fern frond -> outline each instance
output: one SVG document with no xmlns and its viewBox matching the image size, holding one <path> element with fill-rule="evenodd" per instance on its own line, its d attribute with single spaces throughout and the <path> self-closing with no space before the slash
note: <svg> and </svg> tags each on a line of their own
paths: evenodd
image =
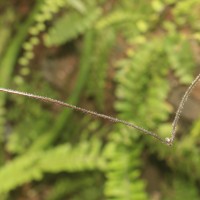
<svg viewBox="0 0 200 200">
<path fill-rule="evenodd" d="M 125 200 L 144 200 L 148 198 L 145 192 L 145 185 L 143 181 L 140 177 L 141 173 L 140 169 L 141 163 L 140 162 L 141 147 L 135 143 L 130 146 L 129 145 L 119 144 L 113 142 L 109 144 L 105 150 L 109 158 L 109 160 L 106 171 L 106 177 L 107 179 L 105 185 L 105 194 L 107 199 L 118 200 L 116 199 Z"/>
<path fill-rule="evenodd" d="M 120 62 L 116 76 L 117 83 L 119 83 L 116 92 L 116 96 L 118 97 L 118 101 L 116 103 L 116 108 L 120 113 L 120 117 L 129 121 L 133 121 L 141 126 L 145 127 L 149 129 L 154 129 L 158 123 L 164 121 L 168 118 L 169 112 L 169 106 L 165 103 L 165 99 L 169 91 L 169 86 L 165 79 L 169 67 L 166 54 L 162 47 L 158 42 L 155 41 L 146 45 L 145 45 L 135 54 L 130 55 L 130 57 Z M 162 136 L 165 136 L 169 133 L 166 133 Z"/>
<path fill-rule="evenodd" d="M 54 14 L 60 11 L 60 9 L 64 7 L 67 3 L 67 1 L 65 0 L 59 0 L 53 1 L 47 0 L 43 0 L 38 3 L 39 10 L 33 16 L 33 17 L 35 23 L 29 29 L 30 36 L 29 40 L 24 42 L 23 47 L 24 51 L 23 55 L 19 58 L 19 64 L 25 68 L 26 68 L 30 61 L 34 56 L 33 50 L 36 45 L 40 42 L 38 38 L 40 33 L 46 30 L 46 25 L 45 23 L 53 18 Z"/>
<path fill-rule="evenodd" d="M 104 170 L 106 166 L 106 163 L 104 158 L 100 156 L 101 152 L 101 148 L 100 141 L 95 139 L 89 143 L 87 142 L 83 142 L 76 146 L 77 147 L 73 147 L 69 144 L 65 144 L 50 150 L 31 153 L 26 154 L 11 161 L 6 165 L 0 169 L 0 183 L 1 181 L 0 193 L 6 193 L 25 183 L 35 180 L 40 181 L 43 177 L 45 173 L 53 173 L 53 174 L 61 172 L 79 172 L 89 170 Z"/>
<path fill-rule="evenodd" d="M 56 21 L 53 26 L 44 37 L 45 43 L 48 46 L 59 45 L 64 43 L 75 38 L 79 35 L 83 33 L 88 29 L 92 27 L 95 21 L 96 21 L 100 14 L 100 9 L 95 9 L 97 10 L 93 10 L 86 12 L 88 13 L 81 14 L 77 12 L 66 13 L 64 16 Z"/>
<path fill-rule="evenodd" d="M 165 48 L 168 55 L 168 59 L 171 66 L 171 68 L 175 70 L 175 75 L 179 78 L 181 83 L 185 84 L 189 84 L 191 83 L 193 79 L 193 75 L 192 74 L 194 71 L 196 64 L 194 60 L 194 59 L 190 43 L 186 40 L 181 40 L 175 36 L 173 36 L 166 39 Z"/>
<path fill-rule="evenodd" d="M 35 23 L 31 26 L 29 30 L 30 38 L 22 45 L 24 50 L 23 54 L 19 59 L 19 64 L 24 67 L 20 70 L 20 74 L 24 76 L 29 74 L 31 72 L 29 71 L 27 66 L 29 63 L 32 58 L 33 60 L 34 54 L 34 47 L 40 43 L 39 36 L 39 34 L 45 31 L 46 31 L 47 27 L 46 22 L 49 21 L 53 21 L 55 14 L 67 7 L 71 8 L 72 10 L 76 10 L 81 13 L 84 13 L 86 9 L 85 5 L 82 1 L 76 0 L 77 1 L 59 0 L 54 1 L 48 0 L 42 0 L 44 1 L 40 1 L 39 10 L 34 16 L 34 21 Z M 19 82 L 20 81 L 16 82 L 19 83 Z"/>
<path fill-rule="evenodd" d="M 124 22 L 125 21 L 130 21 L 132 19 L 130 13 L 126 13 L 122 11 L 118 10 L 120 11 L 114 11 L 109 14 L 108 15 L 103 17 L 97 22 L 95 26 L 96 26 L 97 29 L 101 30 L 111 27 L 109 26 L 117 25 Z"/>
</svg>

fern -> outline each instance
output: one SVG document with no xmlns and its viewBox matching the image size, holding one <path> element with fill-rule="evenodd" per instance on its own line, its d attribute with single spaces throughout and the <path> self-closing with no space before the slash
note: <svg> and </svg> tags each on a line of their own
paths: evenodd
<svg viewBox="0 0 200 200">
<path fill-rule="evenodd" d="M 87 79 L 88 74 L 90 73 L 91 65 L 91 61 L 89 58 L 93 49 L 94 41 L 94 32 L 93 30 L 89 30 L 85 35 L 83 43 L 83 52 L 80 59 L 80 68 L 78 76 L 76 85 L 74 86 L 74 90 L 75 92 L 68 98 L 68 102 L 72 104 L 77 105 L 80 96 L 82 91 L 85 86 Z M 58 138 L 59 138 L 60 134 L 66 126 L 68 126 L 70 120 L 70 116 L 72 115 L 73 110 L 68 109 L 64 109 L 57 117 L 57 120 L 51 126 L 49 130 L 45 131 L 40 138 L 31 145 L 30 150 L 32 151 L 40 149 L 46 148 L 50 145 Z"/>
<path fill-rule="evenodd" d="M 53 23 L 52 27 L 50 28 L 44 36 L 44 41 L 47 46 L 59 45 L 77 37 L 80 33 L 81 34 L 93 26 L 94 23 L 99 16 L 101 12 L 99 8 L 95 5 L 97 7 L 92 6 L 92 8 L 86 4 L 88 3 L 79 0 L 73 1 L 69 0 L 59 0 L 55 1 L 45 0 L 41 2 L 40 11 L 35 15 L 35 23 L 30 29 L 30 39 L 23 44 L 24 52 L 23 56 L 19 59 L 19 63 L 26 68 L 30 61 L 34 56 L 33 50 L 35 46 L 39 43 L 39 34 L 43 32 L 47 29 L 46 22 L 51 20 Z M 69 8 L 69 12 L 65 12 L 63 16 L 55 21 L 53 19 L 56 13 L 57 13 L 65 8 Z"/>
<path fill-rule="evenodd" d="M 188 177 L 189 180 L 194 180 L 199 179 L 200 175 L 199 169 L 200 163 L 199 156 L 198 156 L 200 152 L 198 145 L 199 140 L 194 136 L 187 134 L 189 135 L 184 135 L 179 141 L 174 148 L 170 150 L 168 149 L 161 151 L 163 153 L 158 152 L 158 153 L 159 157 L 162 159 L 167 158 L 167 162 L 170 167 L 175 170 L 183 174 Z M 158 151 L 158 146 L 153 148 L 152 147 L 152 151 L 155 151 L 155 149 Z"/>
<path fill-rule="evenodd" d="M 175 17 L 176 24 L 180 27 L 188 26 L 188 23 L 190 27 L 196 31 L 197 30 L 199 30 L 199 26 L 198 25 L 199 19 L 200 19 L 198 14 L 199 2 L 198 0 L 190 0 L 192 1 L 186 0 L 187 1 L 177 2 L 176 1 L 175 7 L 173 9 L 173 13 Z M 191 13 L 186 17 L 185 13 Z M 189 12 L 192 10 L 193 10 L 193 12 Z"/>
<path fill-rule="evenodd" d="M 7 116 L 7 120 L 9 124 L 10 129 L 10 133 L 7 137 L 7 142 L 5 146 L 7 151 L 14 154 L 21 154 L 27 151 L 30 145 L 37 141 L 40 136 L 49 128 L 48 124 L 51 124 L 53 121 L 53 116 L 50 110 L 45 109 L 42 104 L 38 104 L 38 102 L 32 101 L 30 99 L 20 98 L 16 98 L 12 96 L 8 96 L 8 102 L 12 102 L 12 107 L 6 108 Z M 56 97 L 55 91 L 52 90 L 47 83 L 45 83 L 42 81 L 37 79 L 32 81 L 29 85 L 24 85 L 20 86 L 21 89 L 28 91 L 30 87 L 36 89 L 39 85 L 41 93 L 49 94 L 50 95 Z M 22 109 L 17 109 L 20 107 Z"/>
<path fill-rule="evenodd" d="M 132 54 L 126 59 L 119 63 L 116 79 L 119 84 L 116 91 L 116 95 L 118 99 L 116 103 L 116 108 L 120 113 L 120 117 L 129 121 L 132 121 L 142 126 L 160 133 L 164 137 L 170 133 L 171 126 L 168 122 L 169 114 L 173 111 L 170 105 L 165 102 L 169 91 L 169 85 L 166 79 L 167 74 L 172 67 L 182 83 L 185 83 L 192 78 L 192 73 L 194 69 L 194 61 L 188 48 L 183 48 L 185 45 L 188 46 L 188 41 L 180 42 L 178 47 L 188 55 L 183 58 L 174 52 L 174 50 L 177 45 L 170 43 L 170 47 L 167 39 L 166 41 L 168 45 L 161 46 L 157 40 L 145 45 L 139 50 L 137 54 Z M 199 150 L 197 146 L 197 141 L 196 137 L 192 138 L 193 137 L 188 138 L 188 133 L 187 136 L 183 136 L 176 145 L 176 146 L 170 149 L 164 148 L 161 144 L 152 142 L 146 136 L 144 139 L 149 146 L 149 151 L 157 154 L 159 159 L 165 159 L 170 167 L 186 174 L 186 175 L 196 179 L 199 175 L 199 168 L 200 164 L 198 158 Z M 171 59 L 172 54 L 176 54 L 176 65 Z M 134 137 L 139 137 L 134 135 L 127 130 L 125 134 Z M 192 170 L 194 172 L 195 176 L 190 175 Z"/>
<path fill-rule="evenodd" d="M 112 12 L 113 13 L 106 15 L 108 16 L 103 17 L 97 22 L 96 27 L 97 29 L 102 30 L 108 28 L 108 27 L 123 23 L 125 22 L 123 21 L 129 20 L 131 19 L 131 15 L 128 13 L 129 14 L 122 12 L 124 11 L 116 11 Z"/>
<path fill-rule="evenodd" d="M 143 43 L 147 40 L 145 34 L 147 34 L 149 30 L 153 29 L 155 24 L 157 24 L 159 20 L 159 13 L 158 11 L 154 9 L 154 7 L 153 3 L 149 2 L 148 3 L 148 7 L 146 2 L 142 1 L 138 2 L 134 1 L 123 1 L 118 4 L 113 10 L 113 11 L 102 17 L 96 25 L 97 29 L 104 30 L 105 30 L 110 27 L 119 31 L 121 31 L 126 38 L 129 43 L 137 44 L 138 43 Z"/>
<path fill-rule="evenodd" d="M 199 198 L 198 190 L 194 182 L 190 181 L 187 180 L 183 178 L 178 177 L 174 180 L 173 181 L 173 188 L 171 192 L 171 190 L 167 193 L 164 195 L 168 196 L 164 199 L 167 200 L 178 200 L 187 199 L 198 200 Z"/>
<path fill-rule="evenodd" d="M 26 154 L 20 157 L 13 160 L 6 165 L 0 169 L 0 183 L 1 181 L 0 193 L 6 193 L 25 183 L 35 180 L 39 181 L 44 177 L 44 173 L 48 173 L 71 172 L 69 173 L 75 172 L 79 172 L 87 170 L 104 170 L 106 166 L 106 163 L 104 158 L 100 156 L 101 149 L 101 145 L 98 140 L 94 140 L 89 143 L 85 142 L 80 143 L 77 147 L 72 147 L 68 144 L 61 145 L 55 148 L 50 150 L 31 153 Z M 15 177 L 15 179 L 12 178 Z"/>
<path fill-rule="evenodd" d="M 47 28 L 45 22 L 51 20 L 53 17 L 55 13 L 59 12 L 59 11 L 66 3 L 66 1 L 64 0 L 51 1 L 49 0 L 42 0 L 44 1 L 40 1 L 39 7 L 39 11 L 34 15 L 34 18 L 35 24 L 30 27 L 29 31 L 30 35 L 30 39 L 28 41 L 24 42 L 23 47 L 25 51 L 21 58 L 19 60 L 20 65 L 27 67 L 27 64 L 28 66 L 30 60 L 34 57 L 33 50 L 34 46 L 38 44 L 39 42 L 38 35 Z"/>
<path fill-rule="evenodd" d="M 87 30 L 91 28 L 96 20 L 99 16 L 100 15 L 100 11 L 101 10 L 97 9 L 95 10 L 87 11 L 86 13 L 82 14 L 75 12 L 67 13 L 61 18 L 56 21 L 53 26 L 48 32 L 45 37 L 45 42 L 47 46 L 59 45 L 65 43 L 70 40 L 74 39 L 79 35 L 83 33 Z"/>
<path fill-rule="evenodd" d="M 170 37 L 166 40 L 165 47 L 168 55 L 168 59 L 171 66 L 175 71 L 175 75 L 179 78 L 181 83 L 185 84 L 189 84 L 191 83 L 193 79 L 192 72 L 193 72 L 195 68 L 195 64 L 193 55 L 190 44 L 187 40 L 180 40 L 176 35 L 171 37 Z M 184 66 L 183 68 L 183 64 L 184 62 Z"/>
<path fill-rule="evenodd" d="M 106 77 L 108 77 L 108 64 L 111 59 L 116 61 L 117 65 L 115 69 L 116 102 L 115 107 L 119 117 L 160 133 L 162 137 L 168 136 L 170 129 L 170 117 L 172 109 L 167 100 L 170 89 L 168 78 L 171 74 L 175 75 L 180 84 L 187 84 L 192 81 L 195 64 L 189 39 L 199 38 L 199 29 L 198 0 L 187 0 L 178 2 L 171 0 L 134 1 L 125 0 L 117 2 L 101 0 L 92 1 L 88 0 L 44 0 L 39 2 L 28 23 L 23 26 L 13 39 L 1 62 L 0 78 L 1 86 L 7 87 L 19 52 L 23 45 L 24 53 L 20 60 L 19 76 L 13 77 L 12 84 L 26 91 L 32 91 L 40 89 L 38 93 L 52 96 L 50 87 L 33 78 L 39 74 L 30 75 L 34 84 L 24 84 L 23 76 L 29 75 L 30 70 L 27 66 L 34 55 L 34 48 L 39 42 L 42 31 L 46 46 L 61 45 L 71 41 L 79 36 L 83 36 L 79 72 L 73 93 L 66 101 L 76 105 L 81 103 L 86 107 L 84 101 L 79 102 L 82 93 L 94 97 L 99 110 L 103 110 L 103 105 L 105 98 Z M 180 134 L 179 140 L 176 145 L 170 149 L 163 146 L 126 128 L 119 128 L 115 133 L 107 131 L 114 126 L 102 128 L 101 121 L 93 121 L 89 118 L 84 118 L 67 109 L 57 115 L 54 120 L 44 107 L 32 101 L 21 98 L 9 97 L 6 109 L 4 107 L 6 95 L 0 101 L 0 114 L 4 115 L 7 110 L 7 122 L 11 129 L 6 137 L 7 141 L 3 148 L 9 156 L 13 156 L 12 160 L 0 168 L 0 199 L 12 198 L 9 192 L 34 181 L 47 184 L 52 190 L 48 197 L 50 200 L 67 198 L 74 199 L 104 199 L 102 190 L 104 186 L 104 193 L 107 199 L 147 199 L 144 182 L 141 177 L 142 158 L 143 144 L 149 153 L 153 153 L 159 160 L 163 160 L 170 169 L 183 174 L 187 177 L 187 181 L 176 175 L 174 179 L 173 187 L 168 195 L 170 199 L 198 199 L 197 187 L 190 179 L 198 180 L 200 176 L 199 145 L 199 121 L 196 122 L 188 134 Z M 46 174 L 53 175 L 55 185 L 46 181 Z M 22 45 L 24 38 L 28 36 L 28 29 L 30 38 Z M 87 140 L 95 133 L 95 140 Z M 1 164 L 5 153 L 1 151 Z M 60 182 L 60 176 L 58 176 L 61 172 L 64 177 Z M 2 117 L 0 123 L 4 123 L 5 117 Z M 96 175 L 102 177 L 96 180 Z M 48 23 L 51 27 L 47 31 Z M 103 172 L 107 180 L 104 180 Z M 108 52 L 112 51 L 112 55 Z"/>
<path fill-rule="evenodd" d="M 48 196 L 47 196 L 46 200 L 54 200 L 67 199 L 69 198 L 73 200 L 80 200 L 78 199 L 86 200 L 89 198 L 93 200 L 95 200 L 104 199 L 102 189 L 103 186 L 100 181 L 102 177 L 100 173 L 91 172 L 91 171 L 88 173 L 80 174 L 80 173 L 72 175 L 67 178 L 63 178 L 59 180 L 52 184 L 53 186 L 52 190 Z"/>
<path fill-rule="evenodd" d="M 117 199 L 124 200 L 128 199 L 139 200 L 143 200 L 148 199 L 144 189 L 145 185 L 143 181 L 140 178 L 141 171 L 140 170 L 141 162 L 140 158 L 141 150 L 141 146 L 137 145 L 134 142 L 130 145 L 125 144 L 121 143 L 117 144 L 114 142 L 110 142 L 112 143 L 108 144 L 105 150 L 107 157 L 108 155 L 109 161 L 106 170 L 106 177 L 107 179 L 105 185 L 105 194 L 108 199 Z M 131 146 L 134 145 L 134 148 Z"/>
<path fill-rule="evenodd" d="M 36 13 L 38 9 L 38 5 L 36 3 L 36 5 L 32 11 L 32 12 L 28 18 L 21 26 L 19 30 L 16 35 L 12 38 L 10 44 L 8 44 L 8 46 L 5 52 L 4 51 L 4 56 L 1 58 L 0 63 L 1 68 L 0 69 L 0 85 L 3 87 L 7 87 L 9 86 L 9 82 L 16 63 L 18 54 L 21 48 L 20 46 L 27 34 L 28 30 L 30 26 L 33 21 L 33 17 L 35 13 Z M 3 107 L 5 103 L 6 95 L 4 94 L 0 94 L 0 141 L 2 141 L 4 137 L 3 136 L 2 134 L 3 130 L 3 126 L 5 122 L 4 116 L 5 112 L 5 110 Z"/>
<path fill-rule="evenodd" d="M 198 139 L 199 131 L 199 122 L 197 121 L 193 126 L 190 132 L 189 130 L 188 133 L 181 136 L 181 137 L 174 147 L 169 149 L 167 148 L 163 148 L 162 145 L 158 144 L 155 145 L 150 148 L 149 147 L 149 151 L 156 153 L 159 159 L 162 160 L 166 159 L 167 165 L 178 173 L 178 172 L 185 175 L 188 179 L 189 180 L 195 180 L 199 179 L 200 175 L 199 166 L 200 166 L 199 153 L 200 153 L 199 146 L 199 137 Z M 154 143 L 149 143 L 152 144 Z"/>
<path fill-rule="evenodd" d="M 127 60 L 121 61 L 116 77 L 116 79 L 119 84 L 117 88 L 116 93 L 118 100 L 116 103 L 116 108 L 120 113 L 120 117 L 127 120 L 132 121 L 147 128 L 151 129 L 155 129 L 158 123 L 167 120 L 170 108 L 166 103 L 163 103 L 169 91 L 169 87 L 164 78 L 167 74 L 168 70 L 168 65 L 166 55 L 161 46 L 156 41 L 145 45 L 135 56 L 134 54 L 129 58 Z M 163 136 L 166 136 L 168 134 L 163 132 Z M 143 103 L 141 106 L 141 101 Z"/>
<path fill-rule="evenodd" d="M 38 3 L 39 5 L 39 10 L 34 15 L 34 24 L 29 28 L 29 32 L 30 36 L 28 40 L 24 42 L 23 46 L 22 44 L 24 50 L 23 54 L 19 59 L 19 64 L 23 67 L 20 71 L 20 75 L 23 77 L 28 75 L 30 72 L 28 66 L 30 62 L 34 57 L 34 47 L 40 43 L 39 37 L 41 33 L 45 32 L 47 28 L 47 23 L 45 22 L 53 21 L 55 17 L 55 15 L 66 8 L 70 8 L 72 11 L 73 9 L 72 13 L 75 13 L 74 9 L 75 10 L 81 13 L 85 12 L 86 8 L 83 2 L 78 0 L 74 1 L 68 0 L 58 0 L 54 1 L 48 0 L 43 0 Z M 20 85 L 23 81 L 23 79 L 21 78 L 22 79 L 16 81 L 16 84 Z M 62 29 L 63 31 L 63 26 Z M 55 34 L 54 35 L 56 38 Z M 61 36 L 56 36 L 59 37 Z"/>
<path fill-rule="evenodd" d="M 106 168 L 107 164 L 107 157 L 104 152 L 104 145 L 102 146 L 100 141 L 102 137 L 105 137 L 109 132 L 107 127 L 102 127 L 102 123 L 100 121 L 92 120 L 91 117 L 85 117 L 82 119 L 77 119 L 78 116 L 76 116 L 76 120 L 80 120 L 80 123 L 78 127 L 73 123 L 71 128 L 67 130 L 70 132 L 70 137 L 63 139 L 72 141 L 72 143 L 80 143 L 83 141 L 87 140 L 91 141 L 95 133 L 95 137 L 98 142 L 90 142 L 90 145 L 92 145 L 91 149 L 93 149 L 90 154 L 97 154 L 102 147 L 102 154 L 98 157 L 105 160 L 105 168 L 101 170 L 101 174 L 97 170 L 92 172 L 92 171 L 80 173 L 77 173 L 72 176 L 68 176 L 63 180 L 58 179 L 55 184 L 53 184 L 52 190 L 46 199 L 50 200 L 54 200 L 61 199 L 68 196 L 73 199 L 88 199 L 89 196 L 92 199 L 102 199 L 103 193 L 103 188 L 104 176 L 103 174 Z M 78 141 L 77 140 L 79 137 L 81 141 Z"/>
<path fill-rule="evenodd" d="M 120 84 L 117 89 L 116 93 L 119 100 L 116 102 L 116 108 L 120 113 L 121 118 L 136 122 L 141 125 L 153 130 L 157 129 L 157 132 L 162 134 L 163 137 L 167 136 L 170 131 L 170 125 L 168 122 L 168 118 L 172 108 L 164 101 L 167 97 L 169 90 L 168 84 L 166 78 L 167 73 L 170 69 L 171 63 L 175 64 L 171 59 L 172 54 L 175 54 L 173 44 L 170 48 L 170 56 L 169 53 L 169 46 L 161 46 L 155 41 L 150 44 L 145 45 L 137 54 L 122 62 L 117 75 L 117 80 Z M 160 159 L 167 159 L 168 165 L 188 175 L 193 171 L 199 178 L 199 166 L 200 164 L 197 158 L 200 151 L 196 147 L 196 139 L 190 138 L 189 140 L 188 135 L 182 138 L 176 146 L 171 149 L 162 148 L 162 145 L 153 143 L 145 137 L 145 141 L 147 141 L 150 146 L 149 151 L 156 152 Z M 176 72 L 181 81 L 184 83 L 192 78 L 192 71 L 194 67 L 194 62 L 188 51 L 187 47 L 185 51 L 188 56 L 183 58 L 186 62 L 182 62 L 182 58 L 176 53 Z M 182 43 L 180 43 L 180 49 L 184 50 L 182 47 Z M 187 42 L 183 42 L 183 45 L 188 44 Z M 182 74 L 178 72 L 182 70 Z M 176 160 L 180 160 L 177 164 Z M 185 166 L 183 170 L 183 166 Z"/>
<path fill-rule="evenodd" d="M 114 48 L 114 43 L 116 39 L 115 35 L 116 34 L 110 31 L 112 30 L 107 30 L 106 35 L 103 31 L 101 32 L 96 34 L 94 47 L 94 51 L 93 51 L 91 56 L 92 58 L 92 65 L 91 72 L 88 78 L 87 89 L 86 93 L 87 92 L 88 96 L 93 96 L 97 106 L 100 110 L 104 110 L 105 106 L 105 100 L 106 85 L 109 74 L 109 71 L 111 68 L 108 63 L 111 49 Z"/>
</svg>

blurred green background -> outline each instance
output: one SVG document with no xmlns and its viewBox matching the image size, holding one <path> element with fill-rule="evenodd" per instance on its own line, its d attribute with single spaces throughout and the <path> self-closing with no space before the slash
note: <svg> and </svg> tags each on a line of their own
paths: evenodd
<svg viewBox="0 0 200 200">
<path fill-rule="evenodd" d="M 10 88 L 54 98 L 98 112 L 118 117 L 156 132 L 163 138 L 170 136 L 171 126 L 178 105 L 185 91 L 194 78 L 200 71 L 200 0 L 194 0 L 39 0 L 0 0 L 0 87 Z M 200 86 L 197 86 L 192 93 L 184 109 L 182 118 L 179 124 L 177 137 L 173 147 L 169 147 L 160 143 L 151 137 L 147 136 L 127 127 L 92 117 L 55 105 L 47 104 L 28 98 L 0 93 L 0 200 L 139 200 L 180 200 L 185 199 L 196 200 L 200 199 Z"/>
</svg>

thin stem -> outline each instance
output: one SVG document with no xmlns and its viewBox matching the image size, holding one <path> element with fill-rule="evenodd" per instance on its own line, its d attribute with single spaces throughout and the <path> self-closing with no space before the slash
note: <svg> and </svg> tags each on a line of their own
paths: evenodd
<svg viewBox="0 0 200 200">
<path fill-rule="evenodd" d="M 38 99 L 45 102 L 48 102 L 56 104 L 73 109 L 88 114 L 101 118 L 109 120 L 115 123 L 121 123 L 125 125 L 133 128 L 139 130 L 139 131 L 151 136 L 157 139 L 163 143 L 166 143 L 165 140 L 164 140 L 156 134 L 147 130 L 132 123 L 116 118 L 103 114 L 102 114 L 89 110 L 79 107 L 63 102 L 58 100 L 42 96 L 36 95 L 30 93 L 22 92 L 10 89 L 0 88 L 0 91 L 3 92 L 19 95 L 26 96 L 31 98 Z"/>
<path fill-rule="evenodd" d="M 200 73 L 194 80 L 188 88 L 185 93 L 180 103 L 177 111 L 173 122 L 172 124 L 171 139 L 170 137 L 171 143 L 172 144 L 175 138 L 176 134 L 177 125 L 181 115 L 184 105 L 193 89 L 197 84 L 197 83 L 200 79 Z"/>
<path fill-rule="evenodd" d="M 192 90 L 200 79 L 200 74 L 199 74 L 192 83 L 187 90 L 184 95 L 180 103 L 173 122 L 172 125 L 171 138 L 162 139 L 162 138 L 155 133 L 147 130 L 141 127 L 129 122 L 103 114 L 98 113 L 90 110 L 72 105 L 58 100 L 42 96 L 36 95 L 30 93 L 22 92 L 10 89 L 2 88 L 0 88 L 0 91 L 3 92 L 19 95 L 26 96 L 31 98 L 38 99 L 42 101 L 60 105 L 66 107 L 79 111 L 84 112 L 82 113 L 88 114 L 101 118 L 109 120 L 115 123 L 120 123 L 130 127 L 136 129 L 141 132 L 147 135 L 149 135 L 153 137 L 163 143 L 168 145 L 172 145 L 174 141 L 176 135 L 176 131 L 177 125 L 179 120 L 185 103 Z"/>
</svg>

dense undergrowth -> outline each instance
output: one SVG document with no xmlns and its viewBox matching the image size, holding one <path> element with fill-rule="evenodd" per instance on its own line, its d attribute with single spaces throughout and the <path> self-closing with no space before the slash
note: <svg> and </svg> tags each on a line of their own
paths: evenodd
<svg viewBox="0 0 200 200">
<path fill-rule="evenodd" d="M 38 0 L 32 1 L 12 0 L 0 2 L 1 15 L 0 20 L 0 87 L 11 88 L 18 90 L 35 93 L 63 100 L 69 103 L 124 119 L 156 132 L 163 137 L 169 136 L 171 128 L 171 122 L 181 97 L 172 98 L 172 93 L 176 93 L 181 88 L 187 88 L 199 70 L 200 19 L 199 14 L 200 4 L 198 0 L 186 0 L 182 1 L 172 0 L 131 1 L 127 0 L 120 1 L 90 0 Z M 8 95 L 0 93 L 0 199 L 4 200 L 15 199 L 61 200 L 65 199 L 76 200 L 97 200 L 104 199 L 121 200 L 170 199 L 188 199 L 195 200 L 200 198 L 199 188 L 200 174 L 199 144 L 200 140 L 200 122 L 196 114 L 189 119 L 186 114 L 182 119 L 175 144 L 170 148 L 132 129 L 94 118 L 66 109 L 18 96 Z M 199 100 L 198 91 L 191 94 L 193 98 Z M 193 104 L 189 102 L 189 106 L 193 109 Z"/>
</svg>

